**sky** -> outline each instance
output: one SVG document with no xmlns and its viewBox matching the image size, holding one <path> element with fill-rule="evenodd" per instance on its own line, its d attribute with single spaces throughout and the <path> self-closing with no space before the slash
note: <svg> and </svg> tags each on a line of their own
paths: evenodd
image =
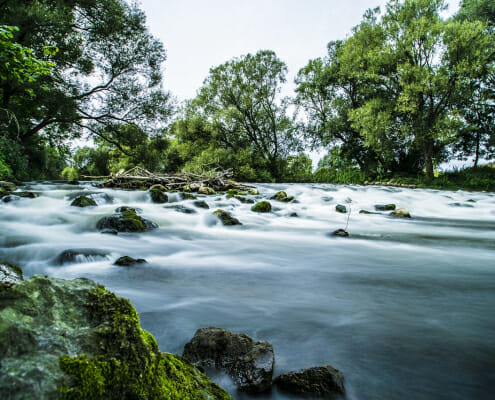
<svg viewBox="0 0 495 400">
<path fill-rule="evenodd" d="M 261 49 L 272 50 L 288 65 L 287 88 L 290 94 L 294 86 L 293 81 L 299 69 L 306 65 L 309 59 L 325 56 L 327 43 L 333 40 L 344 39 L 350 35 L 352 28 L 360 23 L 363 14 L 367 9 L 379 6 L 383 9 L 387 0 L 174 0 L 140 0 L 140 8 L 146 13 L 148 26 L 152 34 L 163 42 L 167 53 L 167 60 L 164 65 L 164 89 L 170 91 L 180 100 L 193 98 L 207 76 L 210 68 L 221 64 L 235 57 L 256 52 Z M 449 0 L 449 12 L 453 14 L 458 8 L 459 0 Z"/>
</svg>

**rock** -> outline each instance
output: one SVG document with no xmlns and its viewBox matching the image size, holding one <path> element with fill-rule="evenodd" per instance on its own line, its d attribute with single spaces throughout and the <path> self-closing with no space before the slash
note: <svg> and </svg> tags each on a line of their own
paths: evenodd
<svg viewBox="0 0 495 400">
<path fill-rule="evenodd" d="M 264 213 L 269 213 L 272 209 L 270 202 L 266 201 L 262 201 L 257 203 L 252 207 L 251 206 L 251 211 L 255 212 Z"/>
<path fill-rule="evenodd" d="M 23 272 L 21 268 L 17 265 L 5 262 L 0 262 L 0 292 L 1 290 L 1 284 L 10 285 L 20 283 L 23 279 Z"/>
<path fill-rule="evenodd" d="M 198 190 L 199 195 L 200 194 L 209 195 L 215 195 L 216 193 L 217 192 L 213 189 L 209 187 L 205 186 L 201 186 Z"/>
<path fill-rule="evenodd" d="M 11 194 L 10 194 L 1 198 L 1 201 L 4 203 L 8 203 L 17 201 L 21 200 L 21 197 Z"/>
<path fill-rule="evenodd" d="M 81 207 L 96 206 L 97 206 L 97 203 L 92 199 L 86 196 L 80 196 L 73 200 L 73 201 L 71 204 L 71 206 Z"/>
<path fill-rule="evenodd" d="M 199 201 L 194 201 L 193 204 L 194 206 L 199 208 L 208 209 L 210 208 L 208 204 L 205 201 L 201 200 L 197 200 Z"/>
<path fill-rule="evenodd" d="M 167 190 L 168 189 L 164 186 L 160 184 L 155 184 L 151 186 L 150 186 L 149 190 L 159 189 L 160 190 L 163 192 L 166 192 Z"/>
<path fill-rule="evenodd" d="M 98 221 L 96 226 L 98 230 L 114 229 L 119 232 L 143 232 L 154 229 L 158 228 L 158 225 L 137 215 L 136 212 L 130 209 L 126 209 L 119 214 L 121 215 L 114 215 L 102 218 Z"/>
<path fill-rule="evenodd" d="M 349 233 L 343 229 L 338 229 L 331 233 L 332 236 L 347 237 L 349 236 Z"/>
<path fill-rule="evenodd" d="M 145 259 L 135 259 L 129 256 L 123 256 L 119 258 L 114 262 L 114 265 L 123 266 L 132 266 L 136 264 L 145 263 L 147 263 Z"/>
<path fill-rule="evenodd" d="M 283 202 L 289 202 L 293 200 L 294 200 L 294 196 L 287 196 L 287 193 L 284 191 L 280 191 L 275 194 L 275 195 L 271 197 L 271 199 Z"/>
<path fill-rule="evenodd" d="M 331 399 L 337 396 L 345 393 L 343 374 L 329 365 L 316 367 L 306 369 L 296 372 L 292 372 L 278 376 L 273 382 L 281 389 L 294 394 L 306 396 L 313 396 L 327 399 Z"/>
<path fill-rule="evenodd" d="M 168 198 L 167 194 L 160 188 L 156 187 L 151 189 L 150 190 L 150 194 L 151 198 L 154 203 L 159 203 L 159 204 L 168 202 Z"/>
<path fill-rule="evenodd" d="M 96 258 L 94 257 L 103 258 L 110 254 L 106 251 L 97 249 L 85 248 L 78 249 L 71 249 L 65 250 L 56 257 L 53 264 L 60 265 L 71 263 L 86 261 L 87 260 L 80 260 L 83 258 Z"/>
<path fill-rule="evenodd" d="M 68 195 L 68 200 L 73 200 L 77 198 L 77 197 L 84 196 L 88 197 L 98 203 L 105 204 L 111 204 L 115 201 L 114 200 L 110 195 L 104 192 L 81 191 L 73 193 L 72 193 Z"/>
<path fill-rule="evenodd" d="M 104 229 L 99 233 L 105 234 L 118 235 L 118 231 L 115 229 Z"/>
<path fill-rule="evenodd" d="M 22 198 L 28 198 L 33 199 L 38 197 L 38 194 L 32 192 L 26 191 L 22 191 L 24 192 L 15 192 L 14 194 Z"/>
<path fill-rule="evenodd" d="M 340 213 L 347 213 L 347 209 L 345 205 L 338 204 L 337 206 L 336 204 L 335 210 Z"/>
<path fill-rule="evenodd" d="M 297 212 L 293 212 L 289 214 L 289 217 L 298 217 L 298 216 Z"/>
<path fill-rule="evenodd" d="M 248 194 L 253 195 L 259 195 L 259 191 L 257 189 L 253 188 L 252 188 L 248 190 Z"/>
<path fill-rule="evenodd" d="M 396 210 L 391 212 L 389 215 L 397 218 L 411 218 L 411 216 L 409 212 L 406 209 L 400 208 Z"/>
<path fill-rule="evenodd" d="M 219 209 L 214 212 L 214 215 L 218 217 L 221 221 L 223 225 L 229 226 L 238 225 L 242 225 L 242 223 L 237 219 L 233 217 L 227 212 L 221 209 Z"/>
<path fill-rule="evenodd" d="M 329 196 L 326 196 L 322 197 L 322 200 L 325 202 L 332 202 L 334 199 L 334 197 Z"/>
<path fill-rule="evenodd" d="M 396 209 L 396 205 L 394 204 L 387 204 L 383 205 L 375 205 L 375 210 L 380 211 L 392 211 Z"/>
<path fill-rule="evenodd" d="M 272 345 L 267 342 L 256 341 L 244 334 L 231 332 L 225 329 L 210 327 L 197 330 L 192 340 L 185 345 L 183 355 L 193 363 L 203 366 L 209 366 L 226 371 L 241 390 L 251 392 L 260 392 L 269 389 L 271 385 L 274 363 L 274 354 Z"/>
<path fill-rule="evenodd" d="M 163 207 L 167 209 L 172 209 L 178 212 L 180 212 L 186 214 L 193 214 L 197 213 L 197 211 L 193 209 L 186 207 L 182 205 L 171 205 L 173 206 L 169 206 Z"/>
<path fill-rule="evenodd" d="M 160 352 L 155 339 L 151 334 L 140 329 L 138 314 L 127 299 L 120 298 L 89 279 L 81 278 L 69 281 L 39 275 L 0 291 L 0 386 L 3 397 L 10 400 L 33 399 L 167 399 L 232 400 L 230 396 L 183 358 Z"/>
<path fill-rule="evenodd" d="M 364 210 L 360 210 L 359 214 L 367 214 L 365 215 L 378 214 L 373 212 L 372 212 L 362 209 Z"/>
<path fill-rule="evenodd" d="M 471 204 L 462 203 L 458 202 L 454 202 L 456 203 L 451 203 L 448 205 L 455 207 L 472 208 L 474 208 L 475 207 Z"/>
<path fill-rule="evenodd" d="M 193 200 L 197 199 L 197 196 L 190 193 L 185 192 L 181 194 L 182 199 L 185 200 Z"/>
<path fill-rule="evenodd" d="M 231 198 L 240 195 L 246 195 L 246 193 L 245 192 L 241 192 L 235 189 L 229 189 L 227 192 L 227 198 Z"/>
<path fill-rule="evenodd" d="M 0 181 L 0 188 L 10 192 L 15 191 L 17 188 L 15 184 L 11 182 L 5 181 Z"/>
<path fill-rule="evenodd" d="M 242 203 L 247 204 L 253 204 L 256 202 L 252 199 L 251 199 L 238 195 L 237 195 L 233 197 L 238 200 Z"/>
<path fill-rule="evenodd" d="M 130 210 L 137 214 L 142 212 L 142 209 L 133 207 L 125 206 L 121 206 L 115 209 L 116 214 L 117 213 L 121 213 L 124 211 Z"/>
</svg>

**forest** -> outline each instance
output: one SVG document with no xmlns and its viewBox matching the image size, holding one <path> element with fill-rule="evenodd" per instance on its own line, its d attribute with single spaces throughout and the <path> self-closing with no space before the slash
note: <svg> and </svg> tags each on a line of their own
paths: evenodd
<svg viewBox="0 0 495 400">
<path fill-rule="evenodd" d="M 472 188 L 493 190 L 495 178 L 494 168 L 482 165 L 495 156 L 495 3 L 491 0 L 462 0 L 459 11 L 450 18 L 441 17 L 446 7 L 444 0 L 390 0 L 384 9 L 369 9 L 344 40 L 330 41 L 321 57 L 310 60 L 297 72 L 295 93 L 290 98 L 281 95 L 288 76 L 287 66 L 271 49 L 238 56 L 212 68 L 194 98 L 179 104 L 162 85 L 166 48 L 147 31 L 145 14 L 137 6 L 122 0 L 90 0 L 21 2 L 0 0 L 0 180 L 81 179 L 85 176 L 104 176 L 137 166 L 159 173 L 196 172 L 217 168 L 232 169 L 236 180 L 248 182 L 313 182 L 356 183 L 387 181 L 446 186 L 459 183 Z M 440 164 L 454 160 L 470 160 L 473 168 L 444 174 L 436 170 Z M 308 151 L 324 148 L 327 152 L 314 171 Z"/>
</svg>

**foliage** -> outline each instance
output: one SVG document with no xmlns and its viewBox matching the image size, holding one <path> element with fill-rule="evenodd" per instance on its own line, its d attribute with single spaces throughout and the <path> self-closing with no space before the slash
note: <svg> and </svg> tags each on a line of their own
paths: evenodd
<svg viewBox="0 0 495 400">
<path fill-rule="evenodd" d="M 312 178 L 312 161 L 306 154 L 302 153 L 296 156 L 288 156 L 285 161 L 284 172 L 282 180 L 289 182 L 311 182 Z"/>
</svg>

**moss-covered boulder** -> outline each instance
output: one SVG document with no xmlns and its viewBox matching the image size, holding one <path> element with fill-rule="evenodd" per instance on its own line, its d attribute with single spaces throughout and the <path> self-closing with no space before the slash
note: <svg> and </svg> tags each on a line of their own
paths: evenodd
<svg viewBox="0 0 495 400">
<path fill-rule="evenodd" d="M 267 201 L 263 201 L 256 203 L 252 208 L 251 206 L 251 211 L 261 213 L 267 213 L 271 212 L 272 208 L 271 203 Z"/>
<path fill-rule="evenodd" d="M 208 204 L 203 200 L 198 200 L 193 202 L 193 205 L 198 208 L 208 209 L 210 208 Z"/>
<path fill-rule="evenodd" d="M 98 221 L 96 226 L 98 230 L 102 231 L 104 230 L 113 229 L 119 232 L 143 232 L 158 228 L 158 225 L 137 215 L 135 211 L 129 208 L 123 211 L 119 214 L 109 216 L 103 218 Z"/>
<path fill-rule="evenodd" d="M 347 209 L 345 205 L 338 204 L 337 206 L 336 204 L 335 210 L 340 213 L 347 213 Z"/>
<path fill-rule="evenodd" d="M 275 194 L 275 195 L 271 197 L 271 199 L 282 202 L 290 202 L 294 200 L 294 196 L 288 196 L 286 192 L 284 191 L 280 191 Z"/>
<path fill-rule="evenodd" d="M 86 196 L 80 196 L 78 197 L 72 201 L 71 206 L 78 207 L 82 207 L 97 206 L 97 203 L 92 199 Z"/>
<path fill-rule="evenodd" d="M 271 387 L 274 362 L 274 353 L 272 345 L 265 341 L 256 341 L 244 334 L 232 332 L 226 329 L 209 327 L 197 330 L 192 340 L 185 345 L 183 355 L 197 365 L 213 367 L 224 370 L 231 376 L 239 389 L 250 392 L 259 392 L 267 390 Z"/>
<path fill-rule="evenodd" d="M 181 194 L 181 198 L 184 200 L 196 200 L 197 198 L 197 196 L 193 194 L 186 192 L 185 192 Z"/>
<path fill-rule="evenodd" d="M 0 181 L 0 189 L 4 189 L 5 191 L 10 192 L 15 191 L 17 188 L 15 184 L 11 182 L 5 181 Z"/>
<path fill-rule="evenodd" d="M 114 265 L 127 267 L 132 266 L 139 264 L 146 263 L 146 259 L 134 259 L 133 257 L 127 256 L 122 256 L 117 259 L 114 263 Z"/>
<path fill-rule="evenodd" d="M 242 203 L 247 204 L 254 204 L 255 202 L 254 200 L 243 196 L 237 195 L 233 197 Z"/>
<path fill-rule="evenodd" d="M 218 217 L 222 223 L 224 225 L 229 226 L 238 225 L 242 225 L 242 224 L 239 220 L 234 217 L 233 217 L 227 212 L 221 209 L 219 209 L 214 212 L 214 215 Z"/>
<path fill-rule="evenodd" d="M 205 186 L 201 186 L 198 190 L 199 195 L 200 194 L 207 195 L 215 195 L 216 193 L 217 192 L 213 189 L 209 187 Z"/>
<path fill-rule="evenodd" d="M 185 214 L 193 214 L 197 213 L 197 211 L 191 208 L 186 207 L 182 205 L 170 205 L 172 206 L 167 206 L 163 208 L 170 209 L 171 209 L 177 212 L 179 212 Z"/>
<path fill-rule="evenodd" d="M 17 265 L 6 262 L 0 262 L 0 284 L 10 285 L 20 283 L 23 279 L 23 272 L 21 268 Z"/>
<path fill-rule="evenodd" d="M 375 205 L 375 210 L 380 211 L 392 211 L 396 209 L 396 205 L 394 204 L 385 204 L 381 205 Z"/>
<path fill-rule="evenodd" d="M 304 397 L 308 396 L 327 399 L 331 399 L 336 397 L 345 393 L 343 373 L 329 365 L 314 367 L 295 372 L 291 372 L 277 377 L 273 382 L 282 390 L 293 394 L 300 395 Z"/>
<path fill-rule="evenodd" d="M 410 212 L 403 208 L 400 208 L 396 210 L 391 212 L 389 215 L 396 218 L 411 218 Z"/>
<path fill-rule="evenodd" d="M 259 193 L 258 189 L 254 188 L 252 188 L 248 190 L 248 194 L 253 195 L 259 195 Z"/>
<path fill-rule="evenodd" d="M 2 394 L 8 393 L 9 400 L 34 399 L 178 399 L 220 399 L 224 400 L 231 399 L 225 391 L 209 381 L 207 377 L 185 360 L 180 357 L 160 352 L 153 336 L 140 328 L 138 315 L 128 300 L 118 297 L 93 281 L 81 278 L 69 281 L 41 276 L 35 276 L 0 292 L 0 386 Z"/>
<path fill-rule="evenodd" d="M 152 202 L 157 203 L 164 203 L 168 202 L 168 197 L 167 195 L 162 188 L 158 187 L 154 187 L 149 190 Z"/>
</svg>

